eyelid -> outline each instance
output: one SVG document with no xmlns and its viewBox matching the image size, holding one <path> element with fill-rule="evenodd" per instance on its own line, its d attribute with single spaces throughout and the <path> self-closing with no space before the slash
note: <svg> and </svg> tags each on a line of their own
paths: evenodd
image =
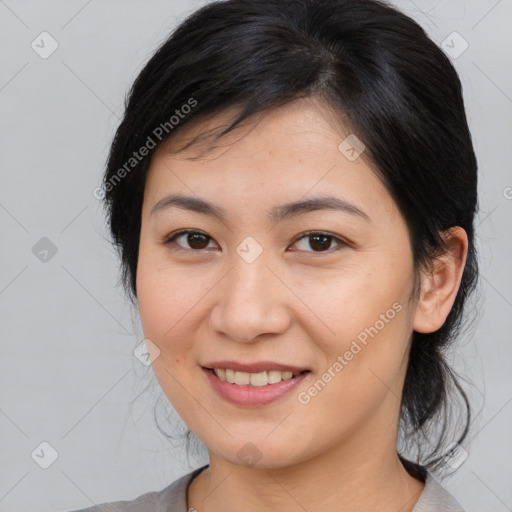
<svg viewBox="0 0 512 512">
<path fill-rule="evenodd" d="M 209 239 L 210 241 L 214 241 L 213 237 L 202 231 L 197 229 L 183 229 L 166 236 L 162 243 L 165 245 L 171 244 L 177 238 L 181 236 L 193 233 L 194 234 L 199 234 L 203 235 Z M 182 250 L 192 252 L 196 252 L 198 253 L 203 251 L 206 249 L 190 249 L 184 248 L 178 245 L 178 250 Z"/>
<path fill-rule="evenodd" d="M 300 234 L 293 240 L 292 244 L 295 244 L 296 242 L 313 235 L 323 235 L 328 237 L 334 240 L 338 243 L 338 247 L 324 251 L 295 251 L 298 252 L 306 252 L 314 254 L 330 254 L 341 247 L 345 247 L 350 246 L 349 242 L 343 238 L 339 236 L 329 232 L 320 230 L 310 230 Z"/>
<path fill-rule="evenodd" d="M 323 235 L 332 239 L 338 243 L 337 247 L 329 249 L 325 251 L 292 251 L 295 252 L 305 252 L 315 254 L 330 254 L 340 248 L 350 246 L 350 242 L 339 236 L 326 231 L 318 230 L 308 230 L 310 231 L 303 232 L 297 235 L 292 241 L 292 245 L 301 240 L 313 235 Z M 184 229 L 173 233 L 166 237 L 163 242 L 164 245 L 168 245 L 181 236 L 192 233 L 197 234 L 201 234 L 208 238 L 211 241 L 215 241 L 213 237 L 202 231 L 197 229 Z M 208 249 L 190 249 L 184 248 L 178 245 L 178 249 L 183 251 L 200 253 Z"/>
</svg>

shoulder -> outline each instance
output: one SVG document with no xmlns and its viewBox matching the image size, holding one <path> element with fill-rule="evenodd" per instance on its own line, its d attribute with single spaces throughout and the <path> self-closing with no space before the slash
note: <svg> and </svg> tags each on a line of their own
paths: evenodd
<svg viewBox="0 0 512 512">
<path fill-rule="evenodd" d="M 435 480 L 429 473 L 426 478 L 424 489 L 412 512 L 464 512 L 461 506 L 450 493 Z"/>
<path fill-rule="evenodd" d="M 165 488 L 159 491 L 154 491 L 143 494 L 130 501 L 119 501 L 99 504 L 85 509 L 76 510 L 71 512 L 187 512 L 187 507 L 186 498 L 188 486 L 195 476 L 208 466 L 203 466 L 181 477 Z"/>
</svg>

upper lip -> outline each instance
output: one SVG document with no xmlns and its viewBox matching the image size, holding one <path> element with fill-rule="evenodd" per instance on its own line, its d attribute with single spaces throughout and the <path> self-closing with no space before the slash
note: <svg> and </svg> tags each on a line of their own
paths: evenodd
<svg viewBox="0 0 512 512">
<path fill-rule="evenodd" d="M 201 365 L 205 368 L 212 369 L 229 369 L 242 372 L 253 373 L 257 373 L 265 371 L 290 371 L 294 373 L 300 373 L 307 370 L 307 368 L 300 367 L 269 361 L 263 361 L 251 363 L 243 363 L 232 361 L 218 361 L 216 362 L 212 362 Z"/>
</svg>

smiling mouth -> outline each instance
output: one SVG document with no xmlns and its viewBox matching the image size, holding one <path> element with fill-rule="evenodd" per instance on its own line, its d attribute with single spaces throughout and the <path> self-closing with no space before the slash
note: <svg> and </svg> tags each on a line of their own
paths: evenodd
<svg viewBox="0 0 512 512">
<path fill-rule="evenodd" d="M 298 372 L 273 370 L 252 373 L 230 369 L 214 368 L 206 368 L 222 381 L 230 383 L 235 385 L 242 386 L 262 387 L 274 384 L 278 384 L 282 381 L 290 380 L 297 376 L 305 373 L 309 373 L 309 370 L 300 371 Z"/>
</svg>

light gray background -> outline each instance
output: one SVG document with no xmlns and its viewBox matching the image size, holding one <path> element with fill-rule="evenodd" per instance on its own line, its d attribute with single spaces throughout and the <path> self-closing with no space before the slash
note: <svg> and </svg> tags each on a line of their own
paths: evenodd
<svg viewBox="0 0 512 512">
<path fill-rule="evenodd" d="M 202 3 L 179 0 L 28 1 L 0 0 L 0 106 L 1 110 L 0 267 L 1 348 L 0 369 L 0 511 L 62 511 L 118 499 L 131 499 L 146 491 L 160 489 L 190 470 L 183 456 L 157 432 L 151 410 L 159 392 L 150 370 L 133 357 L 132 351 L 143 338 L 138 322 L 118 285 L 118 259 L 109 243 L 99 202 L 92 195 L 98 185 L 111 139 L 123 110 L 124 94 L 149 56 L 175 25 Z M 469 512 L 512 510 L 512 393 L 511 358 L 512 298 L 510 221 L 512 217 L 512 145 L 511 0 L 401 0 L 394 3 L 419 22 L 439 44 L 456 30 L 470 46 L 453 61 L 461 77 L 480 170 L 480 207 L 478 238 L 482 275 L 478 318 L 454 354 L 455 366 L 471 380 L 476 417 L 472 426 L 469 457 L 454 476 L 442 482 Z M 30 456 L 43 440 L 51 444 L 59 454 L 57 460 L 45 471 Z M 30 47 L 43 30 L 49 32 L 60 46 L 45 60 Z M 57 248 L 57 254 L 42 263 L 31 250 L 42 237 L 48 237 Z M 447 39 L 459 51 L 460 39 Z"/>
</svg>

